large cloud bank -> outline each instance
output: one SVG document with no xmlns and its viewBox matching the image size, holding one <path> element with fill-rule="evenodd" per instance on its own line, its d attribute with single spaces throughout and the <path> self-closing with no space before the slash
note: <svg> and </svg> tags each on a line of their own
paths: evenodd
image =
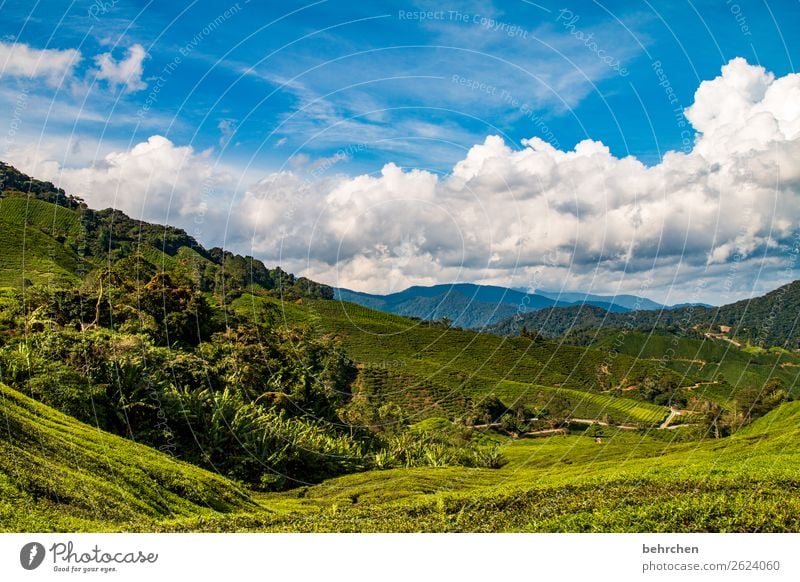
<svg viewBox="0 0 800 582">
<path fill-rule="evenodd" d="M 667 152 L 660 163 L 649 167 L 632 157 L 616 158 L 602 142 L 585 140 L 570 151 L 559 151 L 536 137 L 524 142 L 523 149 L 513 149 L 496 135 L 473 147 L 446 177 L 422 170 L 405 171 L 389 163 L 377 175 L 337 176 L 335 166 L 322 168 L 310 179 L 297 169 L 270 174 L 231 200 L 208 197 L 208 184 L 222 189 L 226 179 L 206 156 L 157 136 L 125 153 L 111 154 L 93 168 L 60 169 L 55 179 L 93 204 L 114 205 L 140 216 L 162 220 L 168 205 L 172 221 L 190 227 L 214 200 L 217 212 L 230 213 L 223 232 L 207 231 L 207 238 L 224 238 L 227 245 L 332 284 L 374 292 L 389 292 L 413 284 L 472 281 L 512 286 L 637 291 L 658 297 L 657 289 L 682 289 L 661 299 L 726 299 L 718 293 L 751 284 L 756 275 L 769 284 L 782 279 L 800 217 L 800 74 L 779 78 L 738 58 L 724 66 L 719 77 L 702 83 L 685 115 L 698 134 L 692 152 Z M 709 280 L 705 294 L 691 297 L 686 283 Z"/>
<path fill-rule="evenodd" d="M 306 259 L 308 274 L 344 286 L 386 292 L 409 284 L 459 280 L 474 280 L 522 286 L 587 287 L 596 276 L 607 290 L 612 279 L 631 291 L 642 287 L 643 273 L 649 273 L 652 288 L 704 275 L 717 280 L 731 270 L 723 265 L 760 260 L 761 267 L 780 268 L 780 251 L 787 251 L 800 214 L 798 183 L 800 168 L 800 74 L 779 78 L 738 58 L 723 66 L 720 77 L 702 83 L 685 115 L 698 134 L 692 152 L 668 152 L 659 164 L 648 167 L 633 157 L 617 158 L 600 141 L 584 140 L 571 151 L 559 151 L 537 138 L 528 139 L 521 150 L 513 150 L 496 135 L 473 147 L 445 178 L 423 171 L 402 171 L 389 163 L 377 176 L 363 176 L 326 183 L 322 192 L 293 199 L 285 193 L 302 191 L 302 182 L 292 173 L 275 174 L 247 192 L 244 204 L 258 253 Z M 274 236 L 280 226 L 287 227 L 286 237 Z M 288 212 L 294 220 L 283 221 Z"/>
</svg>

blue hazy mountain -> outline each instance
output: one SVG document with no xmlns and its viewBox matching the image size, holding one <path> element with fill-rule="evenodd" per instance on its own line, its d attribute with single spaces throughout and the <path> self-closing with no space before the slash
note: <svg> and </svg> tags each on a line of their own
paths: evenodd
<svg viewBox="0 0 800 582">
<path fill-rule="evenodd" d="M 633 310 L 653 310 L 672 309 L 689 305 L 665 306 L 649 299 L 632 295 L 602 295 L 580 292 L 563 292 L 540 290 L 534 292 L 497 286 L 461 283 L 429 286 L 414 286 L 399 292 L 383 295 L 360 292 L 339 288 L 334 291 L 335 298 L 355 303 L 367 307 L 390 313 L 429 320 L 439 320 L 446 317 L 456 326 L 474 329 L 479 329 L 516 315 L 552 307 L 567 307 L 579 305 L 588 305 L 601 308 L 613 313 L 621 313 Z"/>
<path fill-rule="evenodd" d="M 538 289 L 534 293 L 556 300 L 573 304 L 577 304 L 588 303 L 593 305 L 597 305 L 603 303 L 616 306 L 625 310 L 658 310 L 672 308 L 646 298 L 626 294 L 612 295 L 599 295 L 581 292 L 568 292 L 550 291 Z"/>
<path fill-rule="evenodd" d="M 669 310 L 692 306 L 699 307 L 714 307 L 705 303 L 680 303 L 672 305 L 664 305 L 643 297 L 628 294 L 602 295 L 580 292 L 562 292 L 537 289 L 535 293 L 552 299 L 570 303 L 574 305 L 587 303 L 591 305 L 600 306 L 604 303 L 614 306 L 620 309 L 610 309 L 610 311 L 632 311 L 639 310 L 644 311 L 669 309 Z M 516 289 L 520 292 L 525 290 Z"/>
<path fill-rule="evenodd" d="M 455 326 L 476 329 L 504 320 L 517 314 L 553 307 L 565 307 L 574 305 L 575 301 L 549 297 L 541 293 L 532 293 L 496 286 L 462 283 L 430 286 L 414 286 L 400 292 L 384 295 L 371 294 L 340 288 L 335 290 L 335 298 L 359 304 L 371 308 L 400 315 L 415 317 L 427 320 L 437 320 L 447 317 Z M 622 312 L 630 310 L 605 298 L 587 301 L 589 304 L 615 312 Z"/>
</svg>

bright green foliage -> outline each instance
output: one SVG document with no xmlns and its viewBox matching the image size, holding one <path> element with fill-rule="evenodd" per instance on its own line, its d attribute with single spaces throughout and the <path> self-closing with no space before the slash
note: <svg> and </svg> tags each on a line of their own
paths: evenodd
<svg viewBox="0 0 800 582">
<path fill-rule="evenodd" d="M 617 422 L 641 423 L 645 425 L 651 425 L 662 422 L 669 412 L 667 408 L 636 400 L 589 392 L 559 388 L 553 388 L 541 386 L 528 386 L 506 381 L 498 384 L 496 393 L 508 400 L 520 398 L 528 401 L 532 404 L 546 407 L 548 402 L 552 401 L 554 396 L 560 396 L 566 398 L 570 404 L 570 416 L 575 418 L 594 419 L 600 419 L 608 417 Z"/>
<path fill-rule="evenodd" d="M 34 332 L 22 341 L 12 340 L 0 349 L 0 377 L 41 401 L 84 421 L 161 449 L 179 453 L 185 459 L 256 486 L 283 487 L 323 479 L 367 466 L 363 446 L 337 425 L 337 411 L 347 397 L 343 391 L 349 368 L 329 341 L 287 331 L 259 335 L 247 330 L 231 331 L 193 350 L 172 350 L 156 346 L 147 335 L 125 335 L 103 329 Z"/>
<path fill-rule="evenodd" d="M 505 338 L 468 331 L 444 329 L 397 316 L 374 311 L 354 304 L 316 301 L 310 303 L 309 310 L 316 325 L 326 331 L 335 331 L 343 336 L 343 346 L 352 357 L 365 366 L 362 376 L 370 394 L 384 400 L 388 398 L 397 401 L 412 420 L 444 413 L 459 416 L 472 400 L 480 402 L 493 393 L 510 409 L 519 401 L 544 409 L 556 394 L 567 399 L 575 417 L 599 418 L 607 414 L 620 421 L 656 424 L 666 416 L 667 410 L 635 399 L 637 394 L 624 393 L 614 396 L 600 393 L 639 383 L 650 377 L 668 379 L 676 386 L 693 382 L 659 366 L 655 361 L 634 359 L 622 353 L 609 357 L 605 351 L 538 341 L 525 338 Z"/>
<path fill-rule="evenodd" d="M 103 432 L 73 419 L 0 384 L 0 531 L 65 531 L 91 529 L 133 529 L 153 527 L 155 521 L 252 509 L 256 507 L 245 491 L 222 478 L 150 448 Z"/>
<path fill-rule="evenodd" d="M 50 236 L 35 228 L 27 228 L 18 224 L 4 221 L 3 208 L 6 200 L 0 200 L 0 285 L 21 287 L 24 282 L 59 282 L 74 283 L 78 281 L 76 274 L 81 260 L 76 253 Z"/>
<path fill-rule="evenodd" d="M 603 443 L 579 434 L 534 440 L 511 440 L 499 449 L 507 463 L 497 470 L 452 467 L 397 469 L 348 475 L 297 492 L 260 497 L 261 503 L 275 512 L 268 515 L 252 513 L 238 517 L 180 521 L 165 527 L 169 530 L 207 530 L 227 529 L 265 531 L 415 531 L 644 532 L 793 532 L 800 526 L 800 403 L 786 403 L 732 437 L 695 443 L 671 443 L 651 438 L 646 434 L 604 429 Z"/>
<path fill-rule="evenodd" d="M 62 240 L 69 236 L 76 237 L 80 231 L 80 216 L 70 209 L 30 197 L 7 197 L 0 200 L 0 208 L 5 221 L 13 223 L 29 225 L 37 227 L 56 240 Z"/>
</svg>

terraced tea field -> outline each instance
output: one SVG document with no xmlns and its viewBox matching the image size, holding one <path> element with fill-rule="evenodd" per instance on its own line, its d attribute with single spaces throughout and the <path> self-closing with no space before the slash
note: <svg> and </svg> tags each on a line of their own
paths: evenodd
<svg viewBox="0 0 800 582">
<path fill-rule="evenodd" d="M 0 531 L 76 531 L 100 529 L 133 529 L 156 521 L 210 515 L 256 507 L 245 492 L 227 480 L 150 448 L 96 429 L 52 409 L 0 384 L 0 526 Z"/>
</svg>

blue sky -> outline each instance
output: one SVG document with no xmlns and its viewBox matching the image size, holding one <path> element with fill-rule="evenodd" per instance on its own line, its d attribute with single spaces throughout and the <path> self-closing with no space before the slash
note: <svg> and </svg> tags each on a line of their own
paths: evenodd
<svg viewBox="0 0 800 582">
<path fill-rule="evenodd" d="M 219 148 L 221 123 L 234 132 L 223 158 L 269 169 L 282 165 L 293 151 L 321 158 L 360 140 L 378 144 L 353 164 L 355 171 L 374 170 L 386 162 L 445 170 L 486 135 L 500 132 L 514 142 L 541 133 L 543 129 L 519 110 L 527 104 L 567 149 L 586 137 L 601 139 L 619 156 L 631 154 L 652 163 L 665 150 L 681 148 L 682 140 L 672 107 L 655 78 L 651 63 L 660 60 L 681 106 L 688 106 L 700 81 L 714 76 L 729 59 L 741 55 L 781 76 L 794 70 L 793 62 L 800 60 L 800 40 L 788 24 L 800 21 L 798 2 L 741 2 L 726 4 L 718 1 L 655 3 L 607 2 L 601 3 L 519 2 L 387 2 L 349 3 L 332 0 L 314 3 L 206 2 L 180 3 L 142 2 L 89 2 L 3 3 L 6 37 L 39 48 L 79 48 L 87 54 L 111 51 L 119 57 L 135 42 L 147 49 L 143 78 L 164 77 L 164 86 L 144 120 L 135 118 L 151 92 L 142 90 L 124 96 L 90 95 L 85 108 L 99 112 L 102 120 L 79 123 L 75 130 L 122 141 L 147 137 L 155 130 L 178 143 L 191 143 L 198 149 Z M 625 77 L 603 63 L 565 26 L 570 20 L 563 8 L 578 16 L 576 31 L 594 35 L 598 43 L 630 72 Z M 497 89 L 493 92 L 454 83 L 453 75 Z M 525 36 L 494 28 L 487 20 L 519 27 Z M 433 20 L 418 20 L 404 15 L 418 11 L 434 11 Z M 209 25 L 231 8 L 234 13 L 209 32 Z M 55 132 L 72 127 L 71 119 L 50 124 Z M 743 32 L 729 6 L 737 6 L 747 30 Z M 177 56 L 182 60 L 174 71 L 167 69 Z"/>
<path fill-rule="evenodd" d="M 74 2 L 0 3 L 6 64 L 0 77 L 0 98 L 8 111 L 5 157 L 44 174 L 114 164 L 107 155 L 131 150 L 156 135 L 205 159 L 234 182 L 202 202 L 231 212 L 252 185 L 279 171 L 292 172 L 306 182 L 336 176 L 378 175 L 386 164 L 427 170 L 444 180 L 475 145 L 496 134 L 513 151 L 525 150 L 524 140 L 537 136 L 558 150 L 569 151 L 586 138 L 604 143 L 615 160 L 633 156 L 651 168 L 669 151 L 692 152 L 696 128 L 683 117 L 701 83 L 718 77 L 724 64 L 739 56 L 780 78 L 792 74 L 800 60 L 800 3 L 794 1 L 604 2 L 362 2 L 203 2 L 177 3 L 98 0 Z M 229 231 L 206 230 L 207 243 L 244 246 L 328 280 L 332 274 L 299 255 L 288 257 Z M 768 279 L 753 267 L 734 284 L 742 296 L 760 276 L 765 288 L 780 280 L 777 274 Z M 408 271 L 396 283 L 433 282 L 454 276 L 444 268 L 440 275 Z M 135 200 L 145 218 L 162 219 L 154 190 L 146 201 Z M 406 232 L 385 244 L 394 258 L 403 258 L 394 251 L 416 236 Z M 614 291 L 607 275 L 575 279 Z M 503 273 L 458 275 L 487 282 L 504 282 Z M 172 208 L 164 219 L 184 225 L 192 221 Z M 377 287 L 356 276 L 349 283 L 372 291 Z M 42 62 L 71 59 L 69 63 L 42 71 Z M 628 277 L 622 287 L 640 289 L 640 280 Z M 756 248 L 775 244 L 755 233 Z M 383 243 L 370 240 L 364 258 Z M 555 273 L 544 281 L 550 288 L 560 281 Z M 697 250 L 705 262 L 714 248 Z M 38 143 L 36 153 L 23 146 Z"/>
</svg>

